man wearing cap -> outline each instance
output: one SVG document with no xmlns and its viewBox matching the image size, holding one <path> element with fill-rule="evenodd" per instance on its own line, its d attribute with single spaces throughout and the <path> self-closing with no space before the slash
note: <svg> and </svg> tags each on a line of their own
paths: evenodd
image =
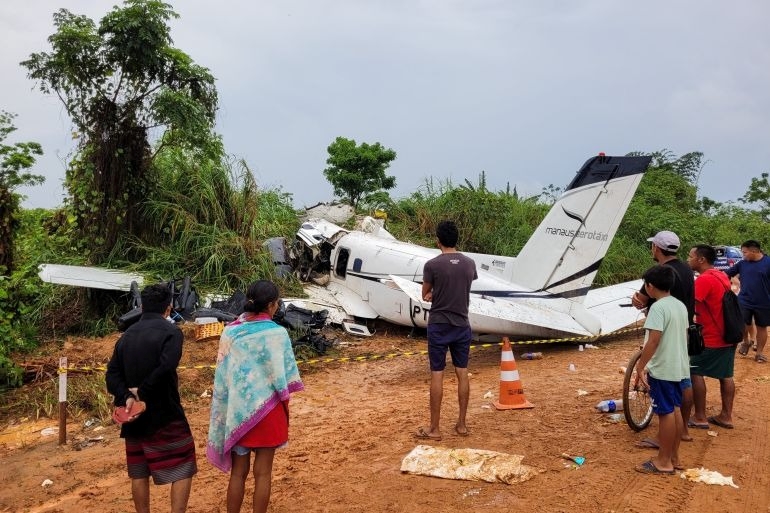
<svg viewBox="0 0 770 513">
<path fill-rule="evenodd" d="M 687 308 L 688 314 L 688 320 L 691 324 L 694 316 L 694 278 L 693 273 L 689 266 L 677 258 L 676 254 L 680 245 L 680 240 L 674 232 L 668 231 L 660 231 L 653 237 L 646 239 L 651 243 L 651 252 L 653 260 L 662 265 L 670 265 L 675 272 L 677 279 L 671 291 L 671 295 L 683 302 Z M 643 288 L 632 297 L 632 304 L 640 310 L 651 306 L 651 300 Z"/>
<path fill-rule="evenodd" d="M 670 266 L 674 271 L 676 279 L 670 292 L 673 297 L 681 301 L 686 306 L 688 315 L 688 323 L 692 324 L 695 311 L 694 288 L 694 274 L 688 265 L 677 258 L 676 254 L 680 246 L 680 239 L 673 231 L 660 231 L 646 241 L 651 242 L 651 253 L 653 260 L 662 265 Z M 690 379 L 683 381 L 683 393 L 681 410 L 684 421 L 684 430 L 682 436 L 682 440 L 692 440 L 688 430 L 688 422 L 693 404 L 692 385 Z M 632 296 L 632 305 L 641 310 L 647 308 L 655 301 L 647 295 L 644 286 Z M 657 448 L 657 441 L 646 437 L 640 443 L 645 446 Z"/>
</svg>

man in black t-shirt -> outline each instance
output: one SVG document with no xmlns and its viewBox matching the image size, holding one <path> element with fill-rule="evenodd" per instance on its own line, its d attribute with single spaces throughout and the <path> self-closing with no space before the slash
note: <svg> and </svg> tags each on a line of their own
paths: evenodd
<svg viewBox="0 0 770 513">
<path fill-rule="evenodd" d="M 691 268 L 684 262 L 678 259 L 676 255 L 680 245 L 679 237 L 673 232 L 669 231 L 662 231 L 647 240 L 651 245 L 652 258 L 659 264 L 671 266 L 675 272 L 676 279 L 670 294 L 685 304 L 688 312 L 688 322 L 692 324 L 694 316 L 694 276 Z M 632 299 L 633 305 L 640 309 L 648 308 L 655 300 L 648 297 L 643 285 L 639 292 L 635 293 Z"/>
<path fill-rule="evenodd" d="M 695 311 L 694 286 L 694 274 L 688 264 L 678 259 L 676 255 L 680 245 L 679 237 L 673 232 L 669 231 L 661 231 L 646 240 L 651 243 L 651 256 L 658 264 L 670 266 L 674 270 L 675 281 L 671 291 L 671 295 L 682 302 L 686 306 L 688 314 L 688 323 L 692 324 Z M 691 379 L 682 381 L 682 404 L 680 409 L 682 414 L 683 423 L 682 440 L 688 441 L 692 440 L 687 427 L 694 427 L 688 422 L 693 404 L 692 386 Z M 633 294 L 632 303 L 637 309 L 647 309 L 655 301 L 647 295 L 643 285 L 641 290 Z M 646 438 L 640 443 L 645 446 L 656 447 L 658 443 L 654 439 Z"/>
<path fill-rule="evenodd" d="M 437 243 L 442 253 L 425 263 L 423 274 L 422 296 L 425 301 L 432 302 L 428 322 L 428 351 L 431 373 L 430 396 L 430 427 L 419 427 L 415 437 L 425 439 L 440 440 L 442 435 L 439 427 L 441 405 L 443 394 L 443 376 L 446 363 L 446 352 L 450 352 L 458 381 L 458 393 L 459 411 L 455 432 L 461 436 L 467 436 L 466 415 L 469 396 L 468 362 L 472 333 L 468 317 L 469 297 L 472 281 L 478 278 L 474 260 L 456 251 L 458 231 L 454 221 L 442 221 L 436 228 Z"/>
</svg>

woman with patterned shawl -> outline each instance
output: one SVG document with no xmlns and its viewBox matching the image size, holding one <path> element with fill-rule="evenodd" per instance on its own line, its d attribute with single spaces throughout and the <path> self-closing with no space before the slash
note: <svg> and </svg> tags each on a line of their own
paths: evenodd
<svg viewBox="0 0 770 513">
<path fill-rule="evenodd" d="M 270 499 L 272 466 L 275 449 L 287 444 L 289 416 L 288 406 L 290 394 L 303 389 L 289 336 L 285 329 L 273 322 L 272 318 L 279 306 L 279 290 L 271 281 L 260 280 L 250 285 L 246 294 L 247 302 L 242 315 L 224 329 L 220 339 L 211 408 L 207 450 L 207 457 L 212 464 L 223 471 L 231 471 L 227 494 L 227 513 L 240 512 L 250 465 L 250 454 L 254 453 L 253 471 L 255 482 L 253 509 L 254 513 L 266 511 Z"/>
</svg>

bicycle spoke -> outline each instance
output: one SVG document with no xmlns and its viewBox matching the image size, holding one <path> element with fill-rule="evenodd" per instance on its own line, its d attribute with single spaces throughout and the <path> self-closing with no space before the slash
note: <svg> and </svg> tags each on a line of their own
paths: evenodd
<svg viewBox="0 0 770 513">
<path fill-rule="evenodd" d="M 648 391 L 640 386 L 635 388 L 634 384 L 636 380 L 636 365 L 641 354 L 641 349 L 630 358 L 624 377 L 623 391 L 624 411 L 624 416 L 629 426 L 636 431 L 640 431 L 646 428 L 650 423 L 652 419 L 652 406 Z"/>
</svg>

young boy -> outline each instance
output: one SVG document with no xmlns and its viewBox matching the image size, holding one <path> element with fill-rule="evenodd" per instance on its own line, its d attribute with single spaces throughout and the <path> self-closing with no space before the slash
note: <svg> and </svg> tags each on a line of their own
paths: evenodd
<svg viewBox="0 0 770 513">
<path fill-rule="evenodd" d="M 644 326 L 645 330 L 645 344 L 636 368 L 636 386 L 641 382 L 648 387 L 653 406 L 653 411 L 659 418 L 659 448 L 657 456 L 635 467 L 638 472 L 656 474 L 673 474 L 680 466 L 678 452 L 683 425 L 680 409 L 682 399 L 681 380 L 690 377 L 689 360 L 687 352 L 687 339 L 688 315 L 685 305 L 669 294 L 675 279 L 673 270 L 669 266 L 657 265 L 645 272 L 643 276 L 644 286 L 648 296 L 656 300 L 649 310 Z"/>
</svg>

